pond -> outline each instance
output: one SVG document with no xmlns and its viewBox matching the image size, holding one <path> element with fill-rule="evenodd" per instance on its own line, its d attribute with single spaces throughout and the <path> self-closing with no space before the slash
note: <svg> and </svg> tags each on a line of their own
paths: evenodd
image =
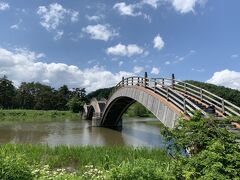
<svg viewBox="0 0 240 180">
<path fill-rule="evenodd" d="M 123 120 L 123 127 L 122 131 L 118 131 L 106 128 L 94 127 L 91 126 L 91 121 L 84 120 L 74 121 L 68 121 L 68 120 L 56 122 L 48 122 L 16 123 L 0 124 L 0 144 L 9 143 L 19 143 L 42 144 L 48 144 L 49 146 L 66 145 L 83 145 L 106 146 L 123 146 L 146 147 L 164 147 L 164 142 L 163 137 L 160 133 L 160 126 L 156 123 L 150 123 L 156 125 L 151 125 L 147 122 L 160 122 L 156 119 L 152 118 L 129 118 Z"/>
</svg>

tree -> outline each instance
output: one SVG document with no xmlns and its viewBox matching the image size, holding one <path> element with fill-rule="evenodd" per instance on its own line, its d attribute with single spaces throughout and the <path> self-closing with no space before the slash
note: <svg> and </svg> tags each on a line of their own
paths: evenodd
<svg viewBox="0 0 240 180">
<path fill-rule="evenodd" d="M 84 102 L 79 99 L 80 98 L 74 97 L 72 98 L 71 98 L 67 104 L 67 105 L 72 112 L 77 113 L 82 112 L 83 110 L 83 108 Z"/>
<path fill-rule="evenodd" d="M 66 110 L 68 109 L 67 104 L 68 101 L 70 97 L 71 93 L 67 86 L 68 85 L 64 85 L 58 89 L 55 93 L 55 99 L 54 97 L 55 103 L 55 108 L 59 110 Z"/>
<path fill-rule="evenodd" d="M 2 76 L 4 77 L 0 78 L 0 108 L 13 108 L 15 104 L 14 99 L 15 101 L 16 90 L 14 86 L 13 87 L 13 82 L 9 80 L 8 80 L 6 76 Z"/>
</svg>

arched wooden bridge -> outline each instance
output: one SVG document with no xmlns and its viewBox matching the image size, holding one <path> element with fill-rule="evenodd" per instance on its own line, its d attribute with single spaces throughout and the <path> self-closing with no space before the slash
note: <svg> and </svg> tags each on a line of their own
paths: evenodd
<svg viewBox="0 0 240 180">
<path fill-rule="evenodd" d="M 94 98 L 89 105 L 85 105 L 85 114 L 87 115 L 87 119 L 93 119 L 93 125 L 115 128 L 122 125 L 122 115 L 128 108 L 132 104 L 137 101 L 147 108 L 150 111 L 166 126 L 172 128 L 175 126 L 177 120 L 181 116 L 188 118 L 192 117 L 195 111 L 197 110 L 201 112 L 203 116 L 213 115 L 219 117 L 219 118 L 227 116 L 240 116 L 240 108 L 226 100 L 204 89 L 182 81 L 176 80 L 173 75 L 173 78 L 147 78 L 146 72 L 144 77 L 135 77 L 122 78 L 122 81 L 117 84 L 111 93 L 107 101 L 98 101 Z"/>
</svg>

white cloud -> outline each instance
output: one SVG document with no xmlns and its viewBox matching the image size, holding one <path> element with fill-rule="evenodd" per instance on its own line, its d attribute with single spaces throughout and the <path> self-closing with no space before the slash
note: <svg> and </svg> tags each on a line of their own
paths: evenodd
<svg viewBox="0 0 240 180">
<path fill-rule="evenodd" d="M 133 68 L 133 72 L 137 74 L 141 73 L 144 69 L 143 67 L 139 66 L 134 66 Z"/>
<path fill-rule="evenodd" d="M 168 65 L 172 63 L 169 61 L 165 61 L 165 65 Z"/>
<path fill-rule="evenodd" d="M 205 82 L 215 84 L 217 85 L 220 85 L 235 89 L 239 89 L 240 91 L 240 72 L 228 70 L 229 69 L 227 69 L 217 72 L 215 72 L 212 77 L 208 80 Z"/>
<path fill-rule="evenodd" d="M 113 73 L 109 71 L 104 69 L 103 67 L 95 66 L 91 68 L 81 69 L 77 66 L 54 62 L 50 63 L 41 62 L 39 58 L 44 57 L 44 54 L 40 53 L 40 54 L 24 49 L 7 50 L 7 49 L 0 48 L 0 76 L 7 75 L 8 78 L 12 80 L 16 86 L 19 86 L 21 82 L 31 82 L 33 81 L 47 84 L 57 88 L 65 84 L 71 88 L 76 87 L 84 87 L 89 92 L 101 88 L 113 86 L 119 82 L 123 76 L 131 76 L 134 74 L 127 72 L 121 71 L 117 73 Z"/>
<path fill-rule="evenodd" d="M 123 61 L 119 61 L 119 64 L 118 62 L 119 67 L 122 66 L 124 62 Z"/>
<path fill-rule="evenodd" d="M 197 4 L 203 5 L 208 1 L 206 0 L 167 0 L 169 1 L 173 4 L 171 5 L 176 9 L 174 10 L 181 12 L 179 13 L 183 13 L 194 12 L 194 8 L 196 5 Z"/>
<path fill-rule="evenodd" d="M 73 22 L 77 22 L 79 17 L 79 12 L 72 10 L 70 11 L 69 11 L 71 18 L 72 23 Z"/>
<path fill-rule="evenodd" d="M 144 53 L 144 49 L 135 44 L 124 45 L 120 43 L 112 47 L 107 48 L 106 52 L 107 52 L 108 55 L 122 56 L 126 56 L 130 57 L 134 55 L 144 54 L 142 53 Z"/>
<path fill-rule="evenodd" d="M 85 16 L 87 20 L 92 21 L 98 22 L 99 21 L 104 18 L 102 17 L 104 16 L 100 15 L 96 16 L 98 15 L 91 16 L 87 15 Z"/>
<path fill-rule="evenodd" d="M 156 7 L 155 1 L 157 2 L 158 0 L 144 0 L 138 3 L 132 4 L 128 4 L 128 5 L 124 2 L 117 3 L 113 6 L 114 10 L 115 8 L 119 14 L 123 16 L 130 16 L 135 17 L 139 16 L 143 17 L 143 19 L 150 23 L 152 22 L 152 20 L 151 16 L 140 11 L 143 10 L 143 5 L 147 4 L 153 7 Z"/>
<path fill-rule="evenodd" d="M 194 68 L 192 68 L 192 71 L 201 72 L 205 72 L 205 69 L 203 68 L 198 69 Z"/>
<path fill-rule="evenodd" d="M 0 11 L 2 11 L 6 10 L 10 8 L 10 5 L 7 3 L 0 1 Z"/>
<path fill-rule="evenodd" d="M 103 24 L 99 24 L 95 25 L 89 25 L 86 27 L 82 28 L 82 31 L 88 34 L 89 34 L 91 39 L 107 41 L 112 38 L 119 35 L 109 24 L 101 25 Z"/>
<path fill-rule="evenodd" d="M 151 75 L 152 74 L 158 75 L 160 73 L 160 69 L 156 67 L 153 67 L 151 71 Z"/>
<path fill-rule="evenodd" d="M 142 0 L 142 1 L 143 4 L 147 4 L 153 7 L 153 8 L 157 8 L 158 6 L 158 4 L 159 0 Z"/>
<path fill-rule="evenodd" d="M 159 35 L 157 35 L 154 39 L 153 41 L 154 47 L 155 48 L 159 50 L 161 50 L 164 46 L 165 43 L 164 42 L 161 36 Z"/>
<path fill-rule="evenodd" d="M 119 2 L 121 3 L 116 3 L 113 7 L 114 9 L 118 9 L 116 10 L 121 14 L 119 15 L 130 16 L 138 16 L 142 14 L 141 12 L 135 12 L 136 7 L 137 9 L 137 4 L 130 4 L 128 5 L 124 2 Z"/>
<path fill-rule="evenodd" d="M 39 6 L 37 12 L 38 15 L 40 16 L 41 20 L 40 24 L 48 31 L 55 30 L 57 29 L 59 25 L 64 23 L 64 19 L 68 16 L 69 16 L 71 21 L 74 22 L 78 21 L 78 17 L 79 13 L 76 11 L 69 9 L 65 9 L 62 5 L 57 3 L 52 3 L 54 4 L 50 4 L 48 7 L 44 6 Z"/>
<path fill-rule="evenodd" d="M 54 36 L 54 40 L 58 40 L 61 39 L 64 33 L 64 31 L 60 30 L 62 31 L 58 31 L 56 35 Z"/>
<path fill-rule="evenodd" d="M 231 58 L 238 58 L 240 56 L 238 54 L 235 54 L 231 55 Z"/>
<path fill-rule="evenodd" d="M 19 29 L 22 22 L 22 19 L 20 19 L 17 24 L 12 25 L 11 24 L 10 29 L 13 29 L 18 30 Z"/>
</svg>

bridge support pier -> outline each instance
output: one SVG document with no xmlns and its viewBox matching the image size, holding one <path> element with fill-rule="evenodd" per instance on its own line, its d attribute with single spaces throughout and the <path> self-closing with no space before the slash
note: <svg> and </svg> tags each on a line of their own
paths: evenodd
<svg viewBox="0 0 240 180">
<path fill-rule="evenodd" d="M 92 117 L 92 126 L 100 126 L 101 118 L 102 117 Z"/>
</svg>

